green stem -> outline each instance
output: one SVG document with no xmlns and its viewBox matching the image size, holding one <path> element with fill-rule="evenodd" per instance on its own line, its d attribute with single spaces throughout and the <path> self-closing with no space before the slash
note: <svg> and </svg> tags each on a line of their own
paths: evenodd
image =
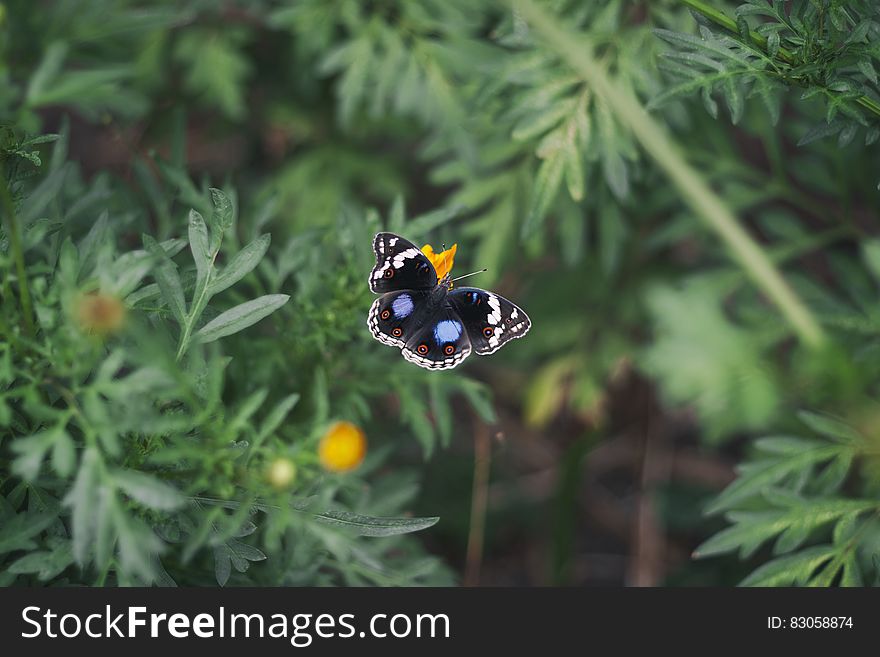
<svg viewBox="0 0 880 657">
<path fill-rule="evenodd" d="M 27 280 L 20 230 L 11 194 L 6 180 L 5 169 L 1 161 L 0 163 L 0 203 L 2 203 L 3 213 L 7 220 L 7 229 L 9 237 L 11 251 L 15 264 L 18 281 L 19 295 L 26 332 L 29 338 L 35 336 L 35 327 L 32 308 L 32 303 Z"/>
<path fill-rule="evenodd" d="M 737 35 L 739 31 L 735 21 L 722 12 L 699 0 L 679 0 L 682 4 L 697 12 L 715 24 Z M 855 99 L 855 102 L 880 118 L 880 104 L 868 96 L 862 95 Z M 767 39 L 755 31 L 749 31 L 750 39 L 766 53 L 767 49 Z M 777 54 L 778 58 L 788 64 L 797 63 L 794 54 L 784 48 L 780 47 Z"/>
<path fill-rule="evenodd" d="M 207 272 L 201 284 L 197 283 L 192 302 L 190 306 L 190 310 L 185 319 L 185 324 L 182 328 L 179 344 L 176 356 L 176 362 L 180 360 L 188 349 L 193 329 L 196 323 L 204 310 L 210 297 L 208 290 L 213 278 L 214 264 L 219 251 L 219 247 L 211 256 Z"/>
<path fill-rule="evenodd" d="M 680 192 L 684 200 L 706 224 L 720 236 L 749 277 L 778 307 L 804 344 L 817 349 L 825 342 L 825 335 L 819 323 L 786 282 L 762 249 L 739 224 L 736 218 L 721 199 L 712 191 L 696 170 L 689 165 L 675 144 L 635 98 L 621 90 L 594 57 L 589 44 L 560 25 L 531 0 L 512 0 L 515 9 L 561 58 L 584 78 L 601 101 L 607 104 L 621 124 L 628 128 Z"/>
</svg>

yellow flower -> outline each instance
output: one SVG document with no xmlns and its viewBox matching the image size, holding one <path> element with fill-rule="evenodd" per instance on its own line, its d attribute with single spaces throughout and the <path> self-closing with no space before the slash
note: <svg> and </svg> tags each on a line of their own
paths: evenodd
<svg viewBox="0 0 880 657">
<path fill-rule="evenodd" d="M 297 471 L 294 463 L 289 458 L 280 457 L 273 460 L 269 465 L 266 477 L 270 484 L 277 490 L 283 490 L 289 487 L 295 480 Z"/>
<path fill-rule="evenodd" d="M 430 260 L 437 273 L 438 281 L 442 280 L 452 269 L 454 262 L 454 258 L 457 248 L 457 244 L 453 244 L 452 247 L 439 253 L 435 253 L 431 245 L 427 244 L 422 247 L 422 251 L 426 257 Z"/>
<path fill-rule="evenodd" d="M 81 330 L 87 333 L 103 336 L 117 332 L 122 328 L 125 320 L 126 310 L 121 300 L 112 295 L 103 293 L 90 293 L 79 296 L 74 306 L 74 317 Z"/>
<path fill-rule="evenodd" d="M 318 453 L 321 464 L 325 469 L 335 472 L 345 472 L 355 469 L 363 461 L 366 451 L 366 439 L 362 430 L 355 424 L 345 421 L 340 421 L 332 424 L 320 441 Z"/>
</svg>

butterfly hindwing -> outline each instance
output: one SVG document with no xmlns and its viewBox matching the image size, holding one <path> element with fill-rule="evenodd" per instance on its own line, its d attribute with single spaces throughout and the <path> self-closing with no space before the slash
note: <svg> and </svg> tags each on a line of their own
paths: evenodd
<svg viewBox="0 0 880 657">
<path fill-rule="evenodd" d="M 430 313 L 427 308 L 430 292 L 423 290 L 402 290 L 384 294 L 373 302 L 368 315 L 368 326 L 373 336 L 379 341 L 389 345 L 401 348 L 418 333 L 427 319 L 426 315 Z"/>
<path fill-rule="evenodd" d="M 524 311 L 502 296 L 477 288 L 464 287 L 454 289 L 447 295 L 448 303 L 461 320 L 475 352 L 480 355 L 487 355 L 493 353 L 510 340 L 521 337 L 527 333 L 531 326 L 530 320 Z"/>
<path fill-rule="evenodd" d="M 410 338 L 402 348 L 402 354 L 405 359 L 426 369 L 436 370 L 453 368 L 462 362 L 471 352 L 471 344 L 463 323 L 454 310 L 448 306 L 440 309 L 425 323 L 417 333 Z"/>
<path fill-rule="evenodd" d="M 429 260 L 417 247 L 407 240 L 392 233 L 383 232 L 376 235 L 373 242 L 373 247 L 377 257 L 377 262 L 370 274 L 369 282 L 371 290 L 375 293 L 383 293 L 401 290 L 429 290 L 437 285 L 437 277 L 435 269 Z"/>
</svg>

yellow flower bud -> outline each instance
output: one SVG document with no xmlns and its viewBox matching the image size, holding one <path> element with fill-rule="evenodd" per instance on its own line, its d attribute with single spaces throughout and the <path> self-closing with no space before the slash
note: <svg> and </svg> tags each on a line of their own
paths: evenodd
<svg viewBox="0 0 880 657">
<path fill-rule="evenodd" d="M 345 421 L 340 421 L 332 424 L 320 441 L 318 453 L 321 464 L 325 469 L 335 472 L 346 472 L 357 468 L 363 460 L 366 452 L 366 439 L 362 430 L 355 424 Z"/>
<path fill-rule="evenodd" d="M 273 460 L 269 465 L 266 477 L 271 486 L 278 490 L 283 490 L 289 488 L 296 478 L 296 465 L 288 458 L 280 457 Z"/>
<path fill-rule="evenodd" d="M 114 296 L 103 293 L 92 293 L 82 295 L 77 299 L 74 308 L 74 317 L 80 329 L 87 333 L 103 336 L 117 332 L 122 328 L 125 320 L 126 310 L 121 300 Z"/>
</svg>

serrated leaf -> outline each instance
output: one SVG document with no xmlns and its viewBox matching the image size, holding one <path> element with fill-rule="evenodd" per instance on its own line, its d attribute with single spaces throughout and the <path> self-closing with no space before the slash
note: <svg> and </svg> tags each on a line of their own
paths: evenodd
<svg viewBox="0 0 880 657">
<path fill-rule="evenodd" d="M 813 465 L 835 457 L 840 454 L 842 448 L 838 446 L 825 446 L 801 452 L 786 458 L 770 460 L 756 464 L 727 487 L 706 509 L 706 513 L 710 515 L 732 507 L 753 496 L 761 494 L 765 490 L 791 474 L 805 471 Z"/>
<path fill-rule="evenodd" d="M 857 444 L 863 442 L 863 437 L 854 428 L 840 420 L 830 415 L 814 413 L 814 412 L 803 410 L 798 412 L 798 418 L 809 427 L 818 433 L 843 443 L 850 444 Z"/>
<path fill-rule="evenodd" d="M 806 582 L 815 570 L 832 558 L 835 551 L 827 546 L 817 546 L 808 548 L 798 553 L 775 559 L 758 568 L 741 582 L 739 586 L 781 586 L 802 584 Z"/>
<path fill-rule="evenodd" d="M 12 471 L 26 481 L 34 481 L 38 475 L 47 451 L 53 444 L 56 433 L 54 429 L 48 429 L 29 436 L 16 438 L 11 444 L 12 451 L 18 455 L 12 462 Z"/>
<path fill-rule="evenodd" d="M 741 119 L 744 108 L 744 101 L 742 92 L 736 82 L 730 77 L 724 85 L 724 95 L 731 117 L 731 122 L 736 126 Z"/>
<path fill-rule="evenodd" d="M 95 512 L 99 505 L 101 481 L 101 461 L 100 456 L 96 449 L 89 447 L 83 453 L 78 473 L 73 486 L 63 501 L 64 505 L 71 508 L 72 542 L 73 555 L 78 564 L 83 567 L 91 560 L 91 548 L 94 541 L 99 519 Z"/>
</svg>

